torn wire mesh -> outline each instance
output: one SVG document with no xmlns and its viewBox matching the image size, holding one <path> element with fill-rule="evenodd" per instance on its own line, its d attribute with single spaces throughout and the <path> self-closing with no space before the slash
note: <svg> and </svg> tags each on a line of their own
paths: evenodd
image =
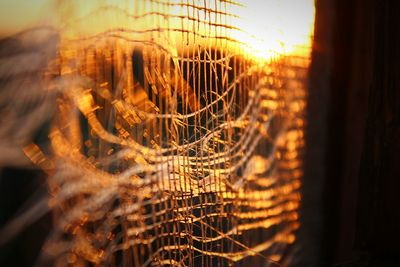
<svg viewBox="0 0 400 267">
<path fill-rule="evenodd" d="M 269 49 L 268 58 L 260 59 L 251 43 L 259 42 L 237 23 L 246 5 L 230 1 L 182 1 L 149 0 L 139 1 L 87 1 L 94 4 L 75 9 L 76 1 L 60 4 L 59 12 L 67 17 L 59 27 L 60 41 L 56 59 L 51 61 L 41 75 L 47 92 L 56 96 L 56 113 L 49 126 L 49 147 L 34 141 L 23 148 L 30 159 L 48 172 L 49 205 L 54 215 L 54 227 L 43 251 L 42 260 L 54 260 L 57 266 L 229 266 L 233 265 L 278 266 L 286 262 L 299 225 L 298 216 L 302 170 L 302 155 L 304 144 L 304 115 L 307 73 L 309 62 L 309 45 L 299 44 L 293 54 Z"/>
</svg>

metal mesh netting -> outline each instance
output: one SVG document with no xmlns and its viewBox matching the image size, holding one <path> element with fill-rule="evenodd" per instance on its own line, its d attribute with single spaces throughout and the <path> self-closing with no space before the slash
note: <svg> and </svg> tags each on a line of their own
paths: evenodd
<svg viewBox="0 0 400 267">
<path fill-rule="evenodd" d="M 44 248 L 45 257 L 53 259 L 57 266 L 75 265 L 80 266 L 221 266 L 232 265 L 277 266 L 286 262 L 299 225 L 298 216 L 302 170 L 301 158 L 304 145 L 303 134 L 307 71 L 309 63 L 309 46 L 299 44 L 293 53 L 268 49 L 268 58 L 261 59 L 253 44 L 259 41 L 240 27 L 240 19 L 246 6 L 232 1 L 182 1 L 148 0 L 144 1 L 87 1 L 91 4 L 69 2 L 59 7 L 61 13 L 60 40 L 57 59 L 51 62 L 43 75 L 47 90 L 57 93 L 56 112 L 50 126 L 50 146 L 33 143 L 25 147 L 26 154 L 49 173 L 48 184 L 51 197 L 49 203 L 54 215 L 54 228 Z"/>
</svg>

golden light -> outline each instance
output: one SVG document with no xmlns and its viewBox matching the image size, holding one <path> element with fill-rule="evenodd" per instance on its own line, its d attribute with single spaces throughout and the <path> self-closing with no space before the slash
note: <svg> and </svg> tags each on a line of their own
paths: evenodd
<svg viewBox="0 0 400 267">
<path fill-rule="evenodd" d="M 314 0 L 243 0 L 237 3 L 214 0 L 203 1 L 198 0 L 189 5 L 181 5 L 179 0 L 167 1 L 135 1 L 115 0 L 93 1 L 59 1 L 43 0 L 32 2 L 18 0 L 14 1 L 1 1 L 0 6 L 1 10 L 0 23 L 0 35 L 8 35 L 22 30 L 44 25 L 60 29 L 61 33 L 65 38 L 69 39 L 90 37 L 114 29 L 120 29 L 122 24 L 124 29 L 147 30 L 157 27 L 195 29 L 200 37 L 196 41 L 191 37 L 186 40 L 182 40 L 182 33 L 168 32 L 165 37 L 162 32 L 159 37 L 162 43 L 164 37 L 169 39 L 170 44 L 180 50 L 193 43 L 200 44 L 206 42 L 206 38 L 200 36 L 224 35 L 241 42 L 244 50 L 258 58 L 265 60 L 283 55 L 296 54 L 301 55 L 307 52 L 311 43 L 314 21 Z M 232 28 L 221 29 L 217 27 L 211 27 L 201 21 L 214 20 L 216 24 L 223 24 L 232 26 Z M 209 13 L 206 8 L 218 8 L 233 16 L 220 16 Z M 149 38 L 149 34 L 144 35 L 133 32 L 128 33 L 132 39 L 138 36 L 142 40 Z M 195 5 L 204 5 L 205 9 L 196 9 Z M 140 15 L 153 13 L 153 17 Z M 193 20 L 194 16 L 200 20 Z M 182 41 L 186 42 L 184 46 Z"/>
<path fill-rule="evenodd" d="M 239 17 L 232 24 L 243 30 L 234 32 L 233 36 L 247 44 L 254 55 L 263 59 L 277 58 L 281 55 L 300 55 L 307 56 L 311 43 L 311 38 L 314 27 L 314 0 L 245 0 L 240 2 L 244 6 L 236 6 L 232 12 L 236 13 Z"/>
<path fill-rule="evenodd" d="M 59 36 L 56 55 L 39 75 L 43 78 L 43 92 L 56 92 L 55 110 L 48 136 L 51 153 L 42 153 L 40 146 L 32 143 L 25 146 L 25 152 L 31 160 L 49 172 L 50 207 L 55 210 L 55 233 L 48 241 L 46 248 L 60 265 L 68 259 L 72 265 L 116 266 L 123 261 L 125 266 L 142 265 L 211 266 L 218 260 L 219 266 L 231 265 L 249 258 L 255 262 L 277 264 L 286 254 L 286 247 L 295 242 L 298 226 L 302 169 L 302 150 L 304 146 L 304 110 L 306 105 L 307 77 L 314 20 L 314 0 L 243 0 L 239 3 L 228 0 L 100 0 L 86 1 L 78 0 L 44 1 L 30 15 L 21 0 L 11 5 L 14 14 L 19 14 L 24 18 L 13 26 L 7 25 L 0 32 L 7 35 L 29 28 L 44 26 L 54 28 Z"/>
</svg>

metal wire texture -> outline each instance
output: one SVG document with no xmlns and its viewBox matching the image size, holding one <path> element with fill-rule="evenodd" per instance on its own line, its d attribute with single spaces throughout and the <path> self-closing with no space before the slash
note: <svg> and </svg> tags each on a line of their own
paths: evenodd
<svg viewBox="0 0 400 267">
<path fill-rule="evenodd" d="M 304 111 L 306 103 L 307 73 L 310 60 L 309 36 L 291 50 L 275 49 L 282 39 L 272 40 L 275 44 L 260 53 L 268 56 L 263 58 L 258 50 L 259 38 L 240 26 L 248 2 L 188 0 L 100 1 L 68 1 L 59 5 L 61 22 L 58 29 L 60 36 L 56 59 L 49 62 L 41 76 L 46 92 L 55 96 L 55 112 L 49 123 L 49 146 L 34 141 L 24 146 L 25 155 L 48 172 L 49 199 L 46 203 L 53 213 L 54 226 L 43 251 L 42 259 L 52 259 L 58 266 L 284 266 L 290 259 L 290 249 L 296 238 L 296 231 L 299 227 L 298 211 L 301 200 L 302 155 L 304 144 Z M 273 12 L 261 6 L 267 16 L 274 16 Z M 272 6 L 286 1 L 266 1 Z"/>
</svg>

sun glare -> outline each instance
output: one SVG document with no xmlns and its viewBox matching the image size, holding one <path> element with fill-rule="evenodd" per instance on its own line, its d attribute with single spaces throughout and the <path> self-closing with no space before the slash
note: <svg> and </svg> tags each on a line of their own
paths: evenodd
<svg viewBox="0 0 400 267">
<path fill-rule="evenodd" d="M 234 24 L 244 31 L 234 32 L 235 38 L 247 44 L 253 55 L 265 60 L 278 57 L 281 55 L 302 55 L 309 52 L 314 25 L 314 0 L 243 0 L 243 6 L 236 6 L 233 12 L 239 15 Z"/>
</svg>

